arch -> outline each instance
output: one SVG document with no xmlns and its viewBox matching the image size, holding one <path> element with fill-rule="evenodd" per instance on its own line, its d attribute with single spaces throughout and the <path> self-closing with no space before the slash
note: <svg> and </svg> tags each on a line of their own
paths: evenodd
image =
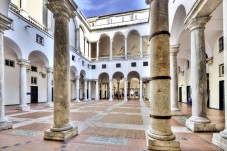
<svg viewBox="0 0 227 151">
<path fill-rule="evenodd" d="M 128 33 L 127 38 L 127 52 L 129 56 L 133 56 L 140 55 L 140 33 L 136 30 L 132 30 Z"/>
<path fill-rule="evenodd" d="M 117 80 L 118 81 L 119 81 L 124 78 L 124 74 L 121 72 L 118 71 L 114 73 L 112 77 L 112 78 Z"/>
<path fill-rule="evenodd" d="M 125 37 L 123 33 L 119 31 L 115 33 L 113 39 L 113 45 L 112 50 L 113 56 L 124 56 L 125 54 Z"/>
<path fill-rule="evenodd" d="M 101 34 L 100 36 L 99 43 L 99 56 L 102 57 L 109 57 L 110 51 L 110 39 L 109 35 L 104 33 L 105 34 Z"/>
<path fill-rule="evenodd" d="M 132 78 L 134 78 L 140 79 L 140 74 L 136 71 L 132 71 L 128 73 L 127 78 L 129 82 Z"/>
<path fill-rule="evenodd" d="M 5 36 L 4 37 L 4 47 L 9 49 L 13 51 L 16 55 L 18 59 L 22 59 L 22 52 L 19 46 L 11 39 Z"/>
<path fill-rule="evenodd" d="M 109 83 L 109 74 L 105 72 L 101 73 L 98 77 L 99 81 L 102 83 Z"/>
<path fill-rule="evenodd" d="M 71 66 L 70 69 L 72 71 L 73 71 L 75 76 L 78 76 L 78 71 L 76 67 L 75 66 Z"/>
<path fill-rule="evenodd" d="M 28 59 L 29 57 L 29 60 L 37 61 L 41 61 L 46 67 L 49 67 L 49 61 L 46 55 L 42 52 L 38 50 L 34 50 L 36 51 L 33 51 L 30 53 Z"/>
<path fill-rule="evenodd" d="M 171 36 L 170 39 L 170 44 L 177 44 L 180 36 L 181 34 L 184 30 L 185 29 L 184 20 L 186 16 L 186 11 L 184 6 L 182 5 L 180 5 L 177 9 L 174 15 L 173 21 L 171 26 L 170 24 L 170 32 Z"/>
<path fill-rule="evenodd" d="M 86 72 L 83 70 L 80 71 L 80 76 L 84 76 L 82 77 L 86 78 Z"/>
<path fill-rule="evenodd" d="M 128 30 L 125 34 L 128 39 L 128 36 L 132 33 L 139 33 L 137 34 L 141 35 L 139 31 L 136 29 L 132 29 Z"/>
<path fill-rule="evenodd" d="M 99 40 L 104 37 L 109 37 L 110 39 L 110 35 L 107 34 L 107 33 L 103 33 L 99 36 Z"/>
</svg>

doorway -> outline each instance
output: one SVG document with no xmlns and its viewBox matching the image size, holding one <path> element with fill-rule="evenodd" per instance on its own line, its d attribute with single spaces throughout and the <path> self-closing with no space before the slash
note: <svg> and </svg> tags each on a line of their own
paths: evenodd
<svg viewBox="0 0 227 151">
<path fill-rule="evenodd" d="M 31 86 L 31 103 L 38 103 L 38 86 Z"/>
<path fill-rule="evenodd" d="M 179 102 L 182 102 L 182 87 L 179 87 Z"/>
<path fill-rule="evenodd" d="M 219 81 L 219 108 L 220 110 L 224 110 L 225 108 L 225 103 L 224 90 L 224 81 Z"/>
</svg>

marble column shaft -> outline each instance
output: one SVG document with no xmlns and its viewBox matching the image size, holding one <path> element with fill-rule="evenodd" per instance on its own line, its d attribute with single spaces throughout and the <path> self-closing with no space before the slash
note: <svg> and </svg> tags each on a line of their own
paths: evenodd
<svg viewBox="0 0 227 151">
<path fill-rule="evenodd" d="M 171 127 L 170 96 L 170 71 L 169 42 L 169 38 L 170 34 L 169 34 L 168 11 L 168 0 L 155 0 L 151 1 L 147 1 L 150 5 L 150 35 L 149 39 L 150 43 L 150 66 L 151 76 L 150 80 L 151 88 L 150 93 L 151 91 L 151 98 L 152 100 L 150 105 L 151 109 L 150 111 L 151 125 L 150 129 L 146 131 L 148 149 L 155 150 L 180 150 L 179 142 L 175 141 L 175 136 L 172 132 Z"/>
<path fill-rule="evenodd" d="M 91 98 L 91 81 L 88 81 L 88 99 L 90 102 Z"/>
<path fill-rule="evenodd" d="M 125 38 L 125 59 L 127 59 L 127 54 L 128 50 L 127 43 L 127 38 Z"/>
<path fill-rule="evenodd" d="M 109 100 L 109 101 L 113 101 L 112 92 L 112 86 L 113 88 L 112 83 L 113 80 L 111 78 L 109 81 L 109 93 L 110 91 L 109 95 L 110 93 Z"/>
<path fill-rule="evenodd" d="M 127 78 L 125 78 L 124 81 L 124 101 L 128 101 L 127 94 Z"/>
<path fill-rule="evenodd" d="M 45 131 L 44 135 L 44 139 L 56 140 L 63 141 L 68 139 L 78 134 L 78 130 L 70 121 L 70 116 L 69 118 L 70 112 L 70 61 L 69 52 L 70 54 L 69 47 L 69 24 L 70 18 L 76 17 L 73 11 L 76 11 L 76 6 L 69 1 L 53 0 L 48 0 L 47 7 L 53 12 L 55 21 L 54 42 L 54 122 L 53 126 L 51 126 L 50 130 Z"/>
<path fill-rule="evenodd" d="M 170 50 L 170 69 L 171 81 L 170 86 L 171 84 L 171 109 L 172 115 L 182 115 L 179 108 L 178 101 L 178 77 L 177 66 L 178 68 L 177 63 L 177 54 L 179 51 L 179 49 L 180 45 L 171 45 Z"/>
<path fill-rule="evenodd" d="M 140 101 L 143 101 L 143 81 L 144 80 L 140 79 Z"/>
<path fill-rule="evenodd" d="M 80 96 L 79 92 L 80 86 L 79 85 L 80 81 L 80 77 L 76 77 L 76 101 L 79 102 L 80 102 Z"/>
<path fill-rule="evenodd" d="M 87 101 L 87 79 L 84 79 L 84 100 Z"/>
<path fill-rule="evenodd" d="M 53 107 L 52 96 L 52 82 L 53 78 L 52 73 L 53 72 L 52 68 L 47 68 L 47 102 L 49 106 L 49 107 Z"/>
<path fill-rule="evenodd" d="M 99 82 L 100 81 L 96 80 L 96 101 L 100 100 L 99 99 Z"/>
<path fill-rule="evenodd" d="M 18 64 L 20 65 L 20 80 L 19 84 L 20 96 L 20 105 L 18 109 L 22 110 L 23 111 L 30 111 L 30 107 L 27 104 L 27 66 L 28 66 L 30 62 L 27 60 L 20 59 L 22 60 L 18 60 Z"/>
</svg>

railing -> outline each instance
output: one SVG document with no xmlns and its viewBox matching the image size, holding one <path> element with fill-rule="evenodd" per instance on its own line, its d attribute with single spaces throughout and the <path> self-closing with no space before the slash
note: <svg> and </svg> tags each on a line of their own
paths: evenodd
<svg viewBox="0 0 227 151">
<path fill-rule="evenodd" d="M 98 59 L 99 61 L 103 61 L 110 60 L 110 57 L 99 57 Z"/>
<path fill-rule="evenodd" d="M 20 10 L 17 6 L 12 3 L 11 3 L 9 7 L 12 11 L 18 14 L 20 14 Z"/>
<path fill-rule="evenodd" d="M 140 55 L 135 55 L 131 56 L 133 55 L 128 55 L 127 58 L 130 59 L 140 59 Z"/>
<path fill-rule="evenodd" d="M 125 59 L 125 56 L 114 56 L 113 55 L 112 60 L 121 60 Z"/>
</svg>

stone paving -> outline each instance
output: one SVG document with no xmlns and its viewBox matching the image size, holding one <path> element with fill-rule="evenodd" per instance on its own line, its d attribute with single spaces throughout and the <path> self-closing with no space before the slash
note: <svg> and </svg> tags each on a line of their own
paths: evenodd
<svg viewBox="0 0 227 151">
<path fill-rule="evenodd" d="M 30 112 L 23 112 L 16 110 L 16 106 L 6 106 L 6 112 L 7 116 L 14 124 L 14 128 L 9 130 L 1 131 L 0 134 L 0 151 L 30 151 L 28 150 L 37 151 L 124 151 L 146 151 L 147 149 L 145 135 L 145 130 L 149 129 L 150 124 L 149 113 L 149 108 L 150 104 L 148 101 L 140 102 L 137 100 L 131 100 L 127 102 L 116 100 L 110 102 L 106 99 L 101 101 L 95 101 L 75 103 L 71 103 L 71 111 L 70 116 L 73 123 L 78 126 L 79 135 L 67 141 L 63 142 L 47 141 L 43 139 L 44 130 L 49 129 L 53 122 L 53 108 L 48 108 L 46 103 L 34 104 L 30 104 L 31 110 Z M 185 127 L 185 121 L 191 114 L 191 107 L 183 103 L 180 106 L 185 116 L 174 116 L 171 121 L 172 129 L 176 136 L 176 140 L 180 141 L 181 150 L 186 151 L 220 151 L 221 149 L 211 144 L 212 133 L 193 133 Z M 224 129 L 224 112 L 222 111 L 208 109 L 208 116 L 216 125 L 217 131 L 220 131 Z"/>
</svg>

